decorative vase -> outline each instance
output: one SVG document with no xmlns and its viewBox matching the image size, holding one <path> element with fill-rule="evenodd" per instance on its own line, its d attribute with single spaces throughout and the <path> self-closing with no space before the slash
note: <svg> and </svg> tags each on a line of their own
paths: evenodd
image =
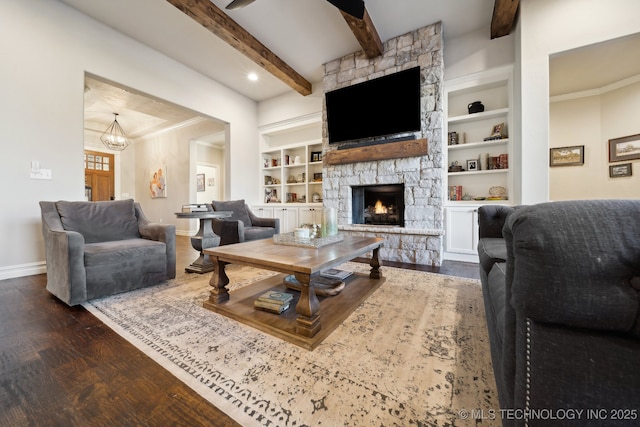
<svg viewBox="0 0 640 427">
<path fill-rule="evenodd" d="M 324 237 L 333 236 L 337 235 L 338 230 L 337 223 L 337 210 L 334 208 L 323 208 L 322 229 L 322 236 Z"/>
<path fill-rule="evenodd" d="M 468 105 L 468 110 L 469 114 L 477 113 L 479 112 L 483 112 L 485 107 L 484 106 L 481 102 L 482 101 L 476 101 L 469 104 Z"/>
</svg>

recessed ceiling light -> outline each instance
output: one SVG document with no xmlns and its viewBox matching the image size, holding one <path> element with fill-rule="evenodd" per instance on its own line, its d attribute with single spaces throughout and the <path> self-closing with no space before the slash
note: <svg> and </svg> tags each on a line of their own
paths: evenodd
<svg viewBox="0 0 640 427">
<path fill-rule="evenodd" d="M 256 73 L 252 72 L 247 75 L 247 76 L 249 80 L 253 81 L 257 81 L 258 79 L 258 75 Z"/>
</svg>

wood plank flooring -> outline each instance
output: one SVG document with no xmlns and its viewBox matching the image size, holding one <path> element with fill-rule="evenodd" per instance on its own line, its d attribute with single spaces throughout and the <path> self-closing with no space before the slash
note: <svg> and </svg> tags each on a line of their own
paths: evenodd
<svg viewBox="0 0 640 427">
<path fill-rule="evenodd" d="M 70 308 L 45 291 L 46 278 L 44 274 L 0 281 L 0 426 L 239 426 L 236 423 L 106 326 L 82 307 Z M 440 268 L 386 262 L 385 265 L 435 272 L 463 277 L 478 278 L 478 264 L 447 262 Z M 177 236 L 177 254 L 178 276 L 185 274 L 184 270 L 198 255 L 191 247 L 189 238 Z"/>
</svg>

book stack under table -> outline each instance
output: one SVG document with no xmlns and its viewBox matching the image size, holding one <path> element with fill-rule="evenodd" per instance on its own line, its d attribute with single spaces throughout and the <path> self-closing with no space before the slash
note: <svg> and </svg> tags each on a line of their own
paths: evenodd
<svg viewBox="0 0 640 427">
<path fill-rule="evenodd" d="M 257 297 L 259 298 L 254 301 L 254 307 L 257 309 L 274 313 L 280 314 L 289 308 L 293 295 L 289 293 L 274 291 L 269 291 Z"/>
</svg>

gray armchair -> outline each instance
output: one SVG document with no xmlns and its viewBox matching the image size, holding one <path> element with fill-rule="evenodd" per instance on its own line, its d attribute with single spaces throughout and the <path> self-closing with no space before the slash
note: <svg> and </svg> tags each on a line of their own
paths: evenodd
<svg viewBox="0 0 640 427">
<path fill-rule="evenodd" d="M 42 228 L 45 246 L 47 274 L 47 290 L 64 302 L 71 306 L 93 299 L 152 285 L 176 277 L 176 257 L 175 226 L 150 222 L 141 210 L 140 205 L 132 200 L 97 202 L 41 201 Z"/>
<path fill-rule="evenodd" d="M 234 213 L 230 218 L 216 219 L 212 220 L 213 231 L 221 238 L 220 245 L 224 245 L 254 240 L 269 238 L 280 232 L 280 224 L 278 218 L 261 218 L 252 213 L 250 209 L 243 199 L 232 201 L 213 201 L 211 205 L 214 211 L 230 211 Z"/>
</svg>

